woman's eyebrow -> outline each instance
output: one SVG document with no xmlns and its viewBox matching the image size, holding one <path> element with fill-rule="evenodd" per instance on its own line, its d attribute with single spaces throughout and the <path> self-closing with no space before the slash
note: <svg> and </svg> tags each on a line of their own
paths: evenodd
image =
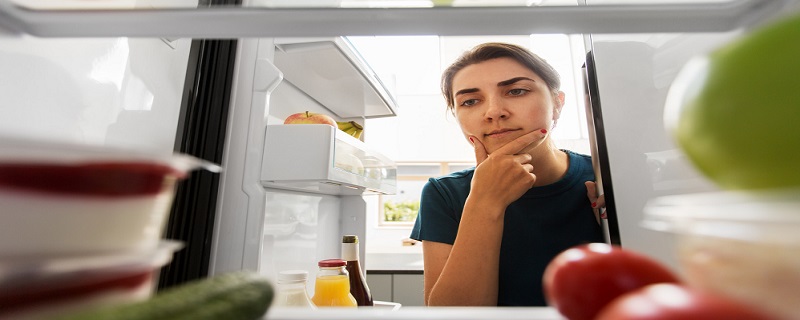
<svg viewBox="0 0 800 320">
<path fill-rule="evenodd" d="M 522 80 L 527 80 L 535 82 L 535 80 L 527 77 L 516 77 L 510 79 L 499 82 L 498 82 L 497 86 L 500 87 L 507 86 Z M 459 90 L 453 95 L 456 96 L 462 94 L 477 92 L 480 90 L 476 88 L 468 88 L 466 89 Z"/>
<path fill-rule="evenodd" d="M 498 82 L 497 86 L 500 87 L 510 85 L 519 81 L 526 80 L 532 81 L 534 82 L 536 81 L 532 79 L 527 77 L 517 77 L 510 79 L 499 82 Z"/>
<path fill-rule="evenodd" d="M 471 93 L 479 91 L 477 88 L 469 88 L 467 89 L 463 89 L 458 91 L 453 95 L 458 96 L 456 95 Z"/>
</svg>

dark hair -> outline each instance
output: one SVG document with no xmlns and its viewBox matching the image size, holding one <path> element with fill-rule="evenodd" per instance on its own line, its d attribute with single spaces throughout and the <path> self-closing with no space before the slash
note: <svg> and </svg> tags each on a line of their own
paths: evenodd
<svg viewBox="0 0 800 320">
<path fill-rule="evenodd" d="M 525 48 L 516 45 L 504 43 L 491 42 L 478 45 L 463 54 L 444 71 L 442 76 L 441 85 L 442 92 L 446 100 L 448 109 L 454 111 L 454 101 L 452 84 L 455 74 L 467 66 L 493 59 L 506 57 L 511 58 L 522 64 L 541 77 L 553 94 L 556 94 L 560 88 L 560 77 L 557 71 L 548 63 L 543 59 Z"/>
</svg>

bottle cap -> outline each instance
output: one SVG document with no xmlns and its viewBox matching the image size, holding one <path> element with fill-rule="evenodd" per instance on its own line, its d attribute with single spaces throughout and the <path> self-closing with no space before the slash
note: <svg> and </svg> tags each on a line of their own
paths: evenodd
<svg viewBox="0 0 800 320">
<path fill-rule="evenodd" d="M 327 260 L 322 260 L 318 262 L 318 266 L 321 267 L 337 267 L 346 266 L 347 262 L 341 259 L 325 259 Z"/>
<path fill-rule="evenodd" d="M 308 277 L 308 272 L 304 270 L 287 270 L 285 271 L 280 271 L 278 277 L 278 281 L 286 281 L 290 282 L 299 281 L 306 281 Z"/>
<path fill-rule="evenodd" d="M 344 235 L 342 241 L 344 243 L 358 243 L 358 237 L 355 235 Z"/>
</svg>

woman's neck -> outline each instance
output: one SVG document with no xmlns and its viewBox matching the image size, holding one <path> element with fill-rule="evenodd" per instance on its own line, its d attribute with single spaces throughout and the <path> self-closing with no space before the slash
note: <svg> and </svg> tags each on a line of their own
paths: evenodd
<svg viewBox="0 0 800 320">
<path fill-rule="evenodd" d="M 533 172 L 538 177 L 534 186 L 542 186 L 551 184 L 560 180 L 567 172 L 569 165 L 569 157 L 565 152 L 557 148 L 553 142 L 549 140 L 538 148 L 531 150 L 532 159 L 532 164 L 534 167 Z"/>
</svg>

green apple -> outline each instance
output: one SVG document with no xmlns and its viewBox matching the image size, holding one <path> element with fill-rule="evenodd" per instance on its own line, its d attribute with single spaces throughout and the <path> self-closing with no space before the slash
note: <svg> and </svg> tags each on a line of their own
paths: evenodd
<svg viewBox="0 0 800 320">
<path fill-rule="evenodd" d="M 707 65 L 681 107 L 673 133 L 678 144 L 697 168 L 720 187 L 724 189 L 763 189 L 800 187 L 800 15 L 794 15 L 761 27 L 712 52 L 707 58 Z"/>
</svg>

